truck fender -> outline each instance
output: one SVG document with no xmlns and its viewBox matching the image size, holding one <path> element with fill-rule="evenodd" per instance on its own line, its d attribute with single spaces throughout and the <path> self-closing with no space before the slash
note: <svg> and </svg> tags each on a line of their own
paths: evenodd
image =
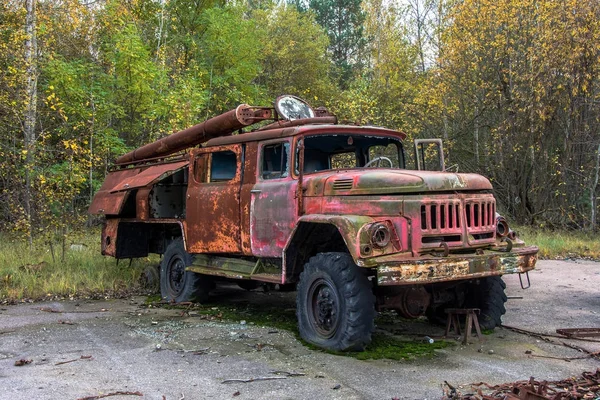
<svg viewBox="0 0 600 400">
<path fill-rule="evenodd" d="M 355 215 L 332 215 L 313 214 L 300 217 L 297 222 L 287 242 L 283 252 L 283 273 L 285 282 L 295 282 L 307 260 L 319 252 L 318 248 L 329 241 L 336 241 L 335 245 L 339 246 L 333 251 L 347 251 L 357 265 L 360 265 L 360 246 L 359 233 L 362 227 L 374 221 L 372 217 Z M 342 239 L 344 249 L 339 248 L 342 244 L 338 242 Z M 332 249 L 331 244 L 326 247 Z"/>
</svg>

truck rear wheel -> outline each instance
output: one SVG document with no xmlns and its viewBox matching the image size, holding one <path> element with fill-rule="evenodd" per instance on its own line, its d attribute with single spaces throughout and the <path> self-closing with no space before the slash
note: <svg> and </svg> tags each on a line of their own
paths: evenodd
<svg viewBox="0 0 600 400">
<path fill-rule="evenodd" d="M 161 295 L 164 300 L 171 301 L 178 303 L 183 302 L 203 302 L 208 299 L 208 295 L 212 285 L 208 277 L 189 271 L 185 269 L 193 263 L 193 256 L 186 252 L 183 243 L 182 239 L 176 239 L 168 245 L 160 264 L 160 283 Z"/>
<path fill-rule="evenodd" d="M 354 263 L 350 255 L 343 253 L 335 253 L 321 253 L 311 258 L 305 266 L 297 288 L 297 318 L 301 337 L 308 342 L 326 349 L 338 351 L 362 351 L 366 345 L 370 343 L 374 324 L 375 311 L 374 306 L 375 300 L 369 280 Z"/>
<path fill-rule="evenodd" d="M 446 324 L 447 316 L 444 309 L 451 308 L 477 308 L 481 310 L 478 318 L 481 329 L 492 330 L 496 327 L 501 325 L 501 317 L 505 314 L 506 310 L 503 304 L 508 300 L 504 292 L 506 285 L 500 276 L 493 276 L 479 279 L 476 283 L 463 283 L 456 287 L 448 290 L 449 295 L 444 297 L 450 300 L 432 307 L 427 310 L 426 314 L 430 322 L 441 325 Z"/>
<path fill-rule="evenodd" d="M 491 330 L 502 324 L 501 318 L 506 312 L 504 304 L 507 300 L 505 293 L 506 284 L 499 275 L 480 279 L 478 284 L 469 285 L 467 299 L 467 307 L 476 308 L 480 308 L 480 314 L 478 318 L 480 327 L 484 329 Z"/>
</svg>

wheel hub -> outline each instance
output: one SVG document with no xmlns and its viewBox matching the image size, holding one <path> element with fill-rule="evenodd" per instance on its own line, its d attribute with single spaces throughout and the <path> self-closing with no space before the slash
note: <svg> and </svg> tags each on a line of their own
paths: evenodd
<svg viewBox="0 0 600 400">
<path fill-rule="evenodd" d="M 337 292 L 330 282 L 320 279 L 313 283 L 311 287 L 310 294 L 308 298 L 310 302 L 308 309 L 310 315 L 310 319 L 316 331 L 321 335 L 327 338 L 332 337 L 336 332 L 339 324 L 340 304 L 339 298 Z"/>
<path fill-rule="evenodd" d="M 185 265 L 182 259 L 176 258 L 169 264 L 169 285 L 172 292 L 178 293 L 182 290 L 184 282 L 185 269 Z"/>
</svg>

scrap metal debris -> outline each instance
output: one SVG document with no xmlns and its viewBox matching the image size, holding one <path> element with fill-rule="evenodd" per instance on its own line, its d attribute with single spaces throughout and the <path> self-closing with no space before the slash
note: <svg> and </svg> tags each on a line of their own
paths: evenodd
<svg viewBox="0 0 600 400">
<path fill-rule="evenodd" d="M 101 395 L 91 396 L 76 399 L 79 400 L 95 400 L 112 396 L 127 396 L 125 395 L 133 396 L 137 396 L 142 397 L 143 395 L 144 394 L 138 391 L 134 392 L 126 391 L 116 391 L 118 392 L 114 392 Z"/>
<path fill-rule="evenodd" d="M 33 360 L 31 359 L 22 359 L 15 361 L 14 365 L 17 366 L 23 366 L 32 363 Z"/>
<path fill-rule="evenodd" d="M 562 400 L 591 400 L 600 398 L 600 368 L 593 372 L 585 372 L 579 377 L 574 377 L 558 381 L 537 381 L 532 377 L 526 381 L 519 381 L 511 383 L 506 383 L 498 385 L 491 385 L 485 382 L 474 383 L 470 384 L 471 389 L 476 392 L 463 394 L 454 387 L 446 382 L 443 388 L 444 395 L 442 400 Z M 488 393 L 483 393 L 485 389 Z"/>
<path fill-rule="evenodd" d="M 556 332 L 561 335 L 571 338 L 597 337 L 600 337 L 600 328 L 572 328 L 566 329 L 556 329 Z"/>
<path fill-rule="evenodd" d="M 228 379 L 221 382 L 222 384 L 237 383 L 248 383 L 258 381 L 276 380 L 287 379 L 287 377 L 281 376 L 273 376 L 271 377 L 261 377 L 245 379 Z"/>
<path fill-rule="evenodd" d="M 93 356 L 89 355 L 83 355 L 79 358 L 61 362 L 55 363 L 55 366 L 61 365 L 82 360 L 91 360 Z"/>
<path fill-rule="evenodd" d="M 514 332 L 536 337 L 541 338 L 545 341 L 544 337 L 551 337 L 555 338 L 566 339 L 565 335 L 559 335 L 543 333 L 535 332 L 531 331 L 521 328 L 510 326 L 502 324 L 502 328 L 505 328 L 514 331 Z M 573 335 L 568 337 L 568 339 L 591 342 L 595 342 L 600 343 L 600 340 L 591 339 L 580 336 L 582 335 L 577 336 Z M 557 333 L 560 330 L 568 331 L 571 329 L 557 329 Z M 589 328 L 592 329 L 597 329 L 595 328 Z"/>
<path fill-rule="evenodd" d="M 502 325 L 502 327 L 523 334 L 530 336 L 535 337 L 548 343 L 556 345 L 560 345 L 576 350 L 587 355 L 582 358 L 591 358 L 600 359 L 600 352 L 598 351 L 595 352 L 579 346 L 575 345 L 562 341 L 555 341 L 549 338 L 574 339 L 587 341 L 594 342 L 600 342 L 600 341 L 596 340 L 577 337 L 573 337 L 565 338 L 564 336 L 560 336 L 551 334 L 546 334 L 525 330 L 525 329 Z M 569 361 L 566 358 L 565 361 Z"/>
</svg>

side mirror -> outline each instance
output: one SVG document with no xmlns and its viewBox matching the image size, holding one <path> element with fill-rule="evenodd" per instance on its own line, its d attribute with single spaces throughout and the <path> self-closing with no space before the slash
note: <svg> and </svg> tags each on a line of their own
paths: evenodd
<svg viewBox="0 0 600 400">
<path fill-rule="evenodd" d="M 445 171 L 444 156 L 442 143 L 442 139 L 414 139 L 416 166 L 418 170 L 441 171 Z"/>
</svg>

